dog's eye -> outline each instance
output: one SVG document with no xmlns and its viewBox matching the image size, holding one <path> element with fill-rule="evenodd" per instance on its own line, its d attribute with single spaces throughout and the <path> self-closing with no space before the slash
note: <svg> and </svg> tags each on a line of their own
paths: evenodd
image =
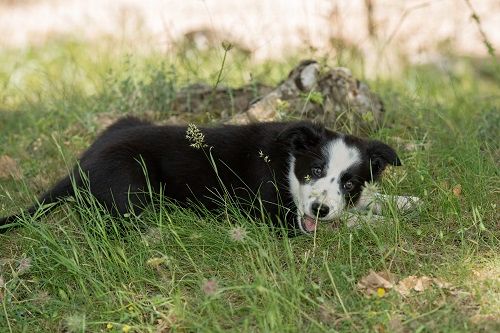
<svg viewBox="0 0 500 333">
<path fill-rule="evenodd" d="M 323 171 L 321 167 L 312 167 L 311 172 L 314 177 L 318 178 L 322 176 L 322 173 Z"/>
<path fill-rule="evenodd" d="M 354 184 L 353 182 L 349 180 L 350 181 L 345 182 L 343 186 L 346 191 L 350 191 L 354 188 Z"/>
</svg>

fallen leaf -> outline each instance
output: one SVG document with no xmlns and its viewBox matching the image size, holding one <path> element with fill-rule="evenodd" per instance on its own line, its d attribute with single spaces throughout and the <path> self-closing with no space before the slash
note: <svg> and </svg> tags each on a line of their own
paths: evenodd
<svg viewBox="0 0 500 333">
<path fill-rule="evenodd" d="M 411 291 L 416 284 L 417 277 L 412 275 L 407 277 L 403 279 L 396 285 L 394 289 L 403 296 L 408 296 L 411 292 Z"/>
<path fill-rule="evenodd" d="M 453 288 L 453 285 L 450 283 L 446 282 L 439 278 L 433 278 L 433 282 L 438 288 L 443 289 L 449 289 Z"/>
<path fill-rule="evenodd" d="M 453 286 L 449 283 L 439 278 L 435 278 L 427 276 L 418 276 L 412 275 L 405 278 L 396 283 L 397 279 L 393 274 L 387 271 L 376 272 L 370 270 L 369 274 L 361 279 L 357 284 L 358 289 L 366 295 L 370 296 L 375 295 L 379 297 L 384 297 L 387 292 L 392 288 L 402 296 L 406 297 L 410 295 L 412 291 L 422 292 L 434 286 L 441 289 L 448 289 L 452 290 Z"/>
<path fill-rule="evenodd" d="M 433 285 L 434 285 L 441 289 L 451 289 L 452 285 L 438 278 L 433 278 L 426 276 L 420 276 L 420 277 L 411 275 L 399 281 L 397 285 L 394 288 L 399 294 L 405 297 L 410 295 L 411 291 L 423 292 Z"/>
<path fill-rule="evenodd" d="M 218 292 L 219 288 L 218 283 L 215 279 L 211 279 L 203 282 L 202 286 L 202 290 L 207 296 L 211 296 L 215 295 Z"/>
<path fill-rule="evenodd" d="M 7 179 L 11 178 L 17 180 L 21 179 L 22 178 L 22 174 L 18 165 L 16 161 L 9 156 L 7 155 L 1 155 L 0 158 L 0 179 Z"/>
<path fill-rule="evenodd" d="M 370 273 L 359 281 L 357 285 L 361 292 L 367 295 L 379 295 L 379 288 L 383 288 L 385 295 L 385 290 L 390 289 L 394 287 L 395 279 L 393 274 L 387 271 L 375 272 L 372 270 L 370 270 Z"/>
<path fill-rule="evenodd" d="M 418 278 L 414 287 L 413 288 L 415 291 L 420 292 L 424 291 L 430 287 L 432 283 L 432 278 L 425 276 L 421 276 L 423 277 Z"/>
<path fill-rule="evenodd" d="M 460 197 L 462 193 L 462 186 L 459 184 L 458 184 L 454 186 L 452 190 L 453 194 L 457 197 Z"/>
</svg>

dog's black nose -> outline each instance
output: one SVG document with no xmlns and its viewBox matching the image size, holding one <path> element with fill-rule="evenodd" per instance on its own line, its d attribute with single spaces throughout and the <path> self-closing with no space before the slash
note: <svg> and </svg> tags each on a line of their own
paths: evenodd
<svg viewBox="0 0 500 333">
<path fill-rule="evenodd" d="M 329 207 L 316 202 L 314 203 L 313 203 L 311 207 L 312 211 L 315 216 L 317 215 L 320 218 L 322 218 L 328 215 L 329 211 Z"/>
</svg>

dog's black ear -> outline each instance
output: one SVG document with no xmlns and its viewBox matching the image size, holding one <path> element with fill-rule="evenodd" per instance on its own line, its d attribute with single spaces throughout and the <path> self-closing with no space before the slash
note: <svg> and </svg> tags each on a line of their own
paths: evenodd
<svg viewBox="0 0 500 333">
<path fill-rule="evenodd" d="M 394 149 L 386 144 L 376 140 L 371 140 L 373 141 L 369 141 L 368 146 L 367 152 L 370 159 L 371 167 L 373 176 L 376 177 L 380 175 L 387 165 L 400 166 L 401 162 Z"/>
<path fill-rule="evenodd" d="M 288 127 L 279 134 L 278 140 L 289 147 L 294 151 L 301 151 L 308 150 L 316 146 L 320 143 L 325 131 L 324 127 L 311 123 L 299 123 Z"/>
</svg>

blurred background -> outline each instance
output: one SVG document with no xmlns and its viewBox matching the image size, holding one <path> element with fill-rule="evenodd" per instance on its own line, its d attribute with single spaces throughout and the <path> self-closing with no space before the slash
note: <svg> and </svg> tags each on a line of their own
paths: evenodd
<svg viewBox="0 0 500 333">
<path fill-rule="evenodd" d="M 294 50 L 312 56 L 344 57 L 346 53 L 362 56 L 364 73 L 371 76 L 397 72 L 403 65 L 419 63 L 445 63 L 451 54 L 479 58 L 488 56 L 488 47 L 485 42 L 495 49 L 500 45 L 500 0 L 469 1 L 465 0 L 283 0 L 105 0 L 0 0 L 0 48 L 24 48 L 41 45 L 55 39 L 70 38 L 87 41 L 113 41 L 113 47 L 133 52 L 154 50 L 167 51 L 174 49 L 184 42 L 192 43 L 198 49 L 209 48 L 224 41 L 230 41 L 254 61 L 283 58 Z"/>
</svg>

